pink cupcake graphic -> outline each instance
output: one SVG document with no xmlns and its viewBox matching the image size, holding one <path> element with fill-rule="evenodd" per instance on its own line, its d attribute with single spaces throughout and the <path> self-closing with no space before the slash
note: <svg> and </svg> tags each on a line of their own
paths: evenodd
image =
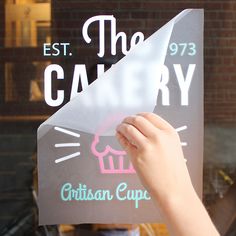
<svg viewBox="0 0 236 236">
<path fill-rule="evenodd" d="M 102 150 L 100 150 L 100 143 L 103 137 L 102 134 L 104 134 L 106 130 L 107 130 L 116 123 L 120 116 L 115 116 L 117 117 L 111 117 L 105 121 L 98 131 L 94 136 L 93 141 L 91 145 L 91 150 L 94 156 L 96 156 L 98 159 L 101 174 L 133 174 L 136 172 L 135 171 L 132 164 L 129 160 L 126 152 L 120 148 L 120 150 L 117 149 L 119 148 L 115 148 L 108 144 L 103 146 Z"/>
</svg>

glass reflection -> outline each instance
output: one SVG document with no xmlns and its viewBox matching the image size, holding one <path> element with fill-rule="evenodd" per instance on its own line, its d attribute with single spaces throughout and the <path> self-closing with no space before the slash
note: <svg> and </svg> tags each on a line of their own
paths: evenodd
<svg viewBox="0 0 236 236">
<path fill-rule="evenodd" d="M 50 31 L 51 23 L 51 5 L 49 0 L 7 0 L 5 4 L 5 33 L 5 47 L 35 47 L 39 46 L 43 42 L 51 42 L 51 35 Z"/>
</svg>

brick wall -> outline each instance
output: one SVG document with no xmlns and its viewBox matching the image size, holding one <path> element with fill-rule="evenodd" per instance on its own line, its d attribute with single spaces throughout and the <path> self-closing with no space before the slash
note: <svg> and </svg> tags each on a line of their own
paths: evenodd
<svg viewBox="0 0 236 236">
<path fill-rule="evenodd" d="M 24 232 L 28 232 L 32 230 L 32 226 L 34 221 L 33 201 L 32 194 L 32 187 L 33 181 L 32 174 L 35 164 L 32 157 L 32 153 L 35 152 L 36 142 L 35 130 L 38 124 L 29 124 L 28 122 L 24 123 L 1 123 L 0 126 L 1 133 L 0 134 L 0 210 L 0 234 L 4 235 L 5 230 L 10 229 L 19 224 L 14 235 L 24 235 Z"/>
<path fill-rule="evenodd" d="M 73 68 L 74 64 L 81 63 L 90 68 L 98 62 L 97 51 L 97 40 L 87 46 L 81 38 L 81 27 L 86 20 L 94 15 L 105 14 L 113 14 L 117 20 L 117 31 L 125 31 L 130 38 L 135 31 L 142 31 L 146 38 L 152 33 L 185 8 L 205 8 L 205 124 L 227 125 L 229 130 L 236 120 L 236 24 L 236 1 L 208 0 L 180 0 L 176 1 L 140 0 L 83 0 L 54 0 L 52 4 L 52 35 L 53 41 L 70 42 L 75 52 L 71 58 L 50 59 L 62 65 L 65 71 L 66 81 L 61 86 L 70 88 Z M 15 217 L 18 211 L 33 204 L 29 186 L 32 180 L 30 175 L 32 164 L 30 157 L 35 147 L 36 129 L 39 123 L 5 122 L 1 121 L 0 132 L 0 226 L 4 226 Z M 3 95 L 4 87 L 4 68 L 5 62 L 42 60 L 42 47 L 36 48 L 8 49 L 4 48 L 4 1 L 0 1 L 0 90 L 0 102 L 1 114 L 19 114 L 31 111 L 41 113 L 47 112 L 50 114 L 55 111 L 39 104 L 34 105 L 18 102 L 13 103 L 6 108 Z M 114 62 L 122 56 L 118 48 L 118 57 L 111 57 L 108 47 L 105 56 Z M 95 26 L 90 33 L 96 38 L 97 34 Z M 17 189 L 21 189 L 21 195 L 18 194 Z"/>
<path fill-rule="evenodd" d="M 76 52 L 72 58 L 60 59 L 61 63 L 65 65 L 65 69 L 67 80 L 63 82 L 70 87 L 73 69 L 72 66 L 76 63 L 84 63 L 89 67 L 97 63 L 98 59 L 96 55 L 98 42 L 94 41 L 88 45 L 81 38 L 81 28 L 84 22 L 90 17 L 99 14 L 113 14 L 117 19 L 117 31 L 125 31 L 129 37 L 136 31 L 141 31 L 147 37 L 182 10 L 186 8 L 205 8 L 205 122 L 218 123 L 230 123 L 235 121 L 236 117 L 235 67 L 236 61 L 235 55 L 236 37 L 236 1 L 216 1 L 212 0 L 198 1 L 183 0 L 175 1 L 140 1 L 127 1 L 119 0 L 101 1 L 92 0 L 88 1 L 72 0 L 60 0 L 58 1 L 52 1 L 52 33 L 53 41 L 62 41 L 71 42 L 73 48 Z M 4 49 L 3 42 L 4 44 L 4 6 L 2 0 L 0 10 L 1 17 L 0 38 L 0 75 L 4 79 L 4 70 L 3 66 L 6 61 L 22 61 L 43 60 L 42 53 L 42 48 Z M 93 27 L 91 35 L 97 36 L 97 27 Z M 106 57 L 109 57 L 109 50 L 107 48 Z M 33 111 L 36 108 L 32 106 L 29 109 Z M 1 93 L 1 100 L 3 100 L 3 93 Z M 0 85 L 2 89 L 3 82 L 0 82 Z M 120 56 L 120 51 L 118 48 L 118 53 Z M 49 108 L 44 108 L 43 112 Z M 9 108 L 7 112 L 11 112 Z"/>
<path fill-rule="evenodd" d="M 69 41 L 76 47 L 74 50 L 78 50 L 78 58 L 75 58 L 76 61 L 80 60 L 85 61 L 89 64 L 94 62 L 97 50 L 96 45 L 99 45 L 96 41 L 90 46 L 84 44 L 80 37 L 81 33 L 80 30 L 86 19 L 97 14 L 113 14 L 117 19 L 117 31 L 124 31 L 130 36 L 136 31 L 141 31 L 147 37 L 182 10 L 186 8 L 205 8 L 205 119 L 206 123 L 228 123 L 235 122 L 236 118 L 236 84 L 235 80 L 236 68 L 236 1 L 215 1 L 211 0 L 201 1 L 182 0 L 178 1 L 93 1 L 60 0 L 62 1 L 53 1 L 53 27 L 55 40 L 57 39 Z M 94 27 L 92 34 L 97 35 L 97 31 Z M 109 50 L 106 55 L 109 55 Z"/>
</svg>

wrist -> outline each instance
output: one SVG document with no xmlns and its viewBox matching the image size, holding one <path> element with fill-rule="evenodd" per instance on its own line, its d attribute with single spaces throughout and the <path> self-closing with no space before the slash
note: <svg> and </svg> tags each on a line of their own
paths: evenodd
<svg viewBox="0 0 236 236">
<path fill-rule="evenodd" d="M 194 190 L 187 191 L 183 194 L 179 195 L 178 194 L 174 195 L 169 195 L 166 199 L 162 199 L 162 201 L 158 202 L 160 208 L 165 217 L 166 222 L 175 233 L 175 235 L 187 236 L 191 235 L 192 236 L 206 235 L 219 236 L 217 231 L 201 201 Z M 201 229 L 201 232 L 198 230 Z"/>
<path fill-rule="evenodd" d="M 187 189 L 187 188 L 179 193 L 173 192 L 168 192 L 167 194 L 163 195 L 154 196 L 154 199 L 156 199 L 159 206 L 164 213 L 166 212 L 182 210 L 188 208 L 186 207 L 198 204 L 197 205 L 201 202 L 195 191 L 193 187 L 191 187 Z"/>
</svg>

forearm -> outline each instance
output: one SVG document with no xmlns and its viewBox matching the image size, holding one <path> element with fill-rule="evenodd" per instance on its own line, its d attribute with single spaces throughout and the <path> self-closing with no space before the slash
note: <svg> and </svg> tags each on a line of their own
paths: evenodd
<svg viewBox="0 0 236 236">
<path fill-rule="evenodd" d="M 162 201 L 159 200 L 158 204 L 166 218 L 167 224 L 170 225 L 174 235 L 177 236 L 219 236 L 219 234 L 215 228 L 205 208 L 195 192 L 191 190 L 191 192 L 181 197 L 172 196 Z"/>
<path fill-rule="evenodd" d="M 142 113 L 138 115 L 125 118 L 121 124 L 117 128 L 117 138 L 121 145 L 129 155 L 131 160 L 142 183 L 150 193 L 153 199 L 158 205 L 164 214 L 168 222 L 172 229 L 175 236 L 219 236 L 208 214 L 193 188 L 181 147 L 179 137 L 175 129 L 167 122 L 160 117 L 150 113 Z"/>
</svg>

